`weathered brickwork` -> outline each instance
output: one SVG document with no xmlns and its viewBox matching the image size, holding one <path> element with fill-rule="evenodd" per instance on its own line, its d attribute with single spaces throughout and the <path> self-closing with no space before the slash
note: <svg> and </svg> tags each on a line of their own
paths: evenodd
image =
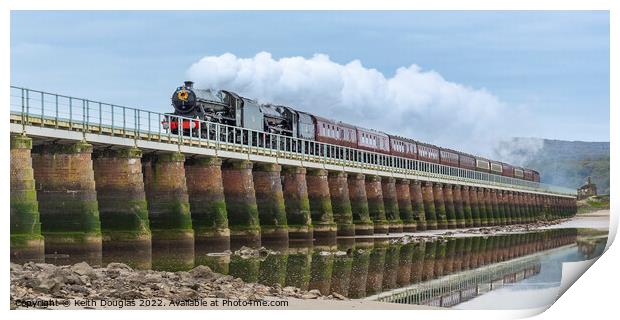
<svg viewBox="0 0 620 320">
<path fill-rule="evenodd" d="M 121 149 L 96 149 L 93 154 L 93 164 L 99 210 L 104 247 L 109 243 L 130 242 L 136 245 L 150 248 L 151 236 L 146 196 L 141 163 L 142 151 L 136 148 L 123 148 Z"/>
<path fill-rule="evenodd" d="M 443 192 L 443 187 L 441 183 L 433 183 L 433 192 L 437 222 L 437 229 L 445 229 L 448 227 L 446 209 L 444 197 Z"/>
<path fill-rule="evenodd" d="M 101 251 L 102 239 L 92 160 L 91 161 L 92 145 L 82 142 L 68 144 L 50 144 L 34 146 L 32 156 L 32 160 L 41 220 L 42 233 L 45 238 L 45 253 L 76 254 L 86 254 L 91 262 L 101 261 Z"/>
<path fill-rule="evenodd" d="M 427 229 L 426 222 L 426 218 L 425 205 L 424 198 L 422 190 L 422 182 L 418 180 L 414 180 L 410 186 L 410 195 L 412 202 L 413 212 L 414 218 L 416 221 L 416 226 L 417 230 L 423 231 Z"/>
<path fill-rule="evenodd" d="M 456 211 L 454 203 L 453 185 L 449 184 L 443 184 L 444 201 L 446 210 L 447 222 L 447 227 L 452 229 L 457 227 Z"/>
<path fill-rule="evenodd" d="M 268 239 L 273 240 L 288 240 L 288 233 L 287 220 L 281 180 L 281 168 L 278 164 L 256 163 L 254 166 L 253 175 L 255 192 L 259 214 L 259 220 L 261 227 L 261 238 L 264 240 Z"/>
<path fill-rule="evenodd" d="M 336 237 L 337 228 L 334 221 L 328 179 L 328 174 L 327 170 L 321 169 L 308 169 L 306 178 L 307 180 L 310 207 L 315 237 Z"/>
<path fill-rule="evenodd" d="M 186 180 L 185 168 L 184 164 L 185 158 L 183 154 L 177 153 L 148 154 L 143 157 L 144 184 L 148 203 L 149 217 L 153 241 L 171 243 L 193 250 L 194 238 Z"/>
<path fill-rule="evenodd" d="M 337 236 L 351 236 L 355 235 L 355 227 L 353 223 L 353 218 L 351 202 L 349 197 L 348 178 L 347 172 L 338 171 L 330 171 L 328 174 L 328 184 L 334 219 L 337 225 Z"/>
<path fill-rule="evenodd" d="M 458 228 L 466 228 L 465 215 L 463 203 L 462 185 L 453 185 L 453 202 L 455 211 L 456 219 L 456 224 Z"/>
<path fill-rule="evenodd" d="M 382 186 L 382 191 L 386 216 L 389 224 L 389 232 L 403 232 L 403 222 L 401 218 L 398 204 L 398 200 L 396 190 L 396 179 L 392 177 L 384 177 L 381 182 Z"/>
<path fill-rule="evenodd" d="M 222 159 L 215 157 L 194 157 L 186 159 L 185 166 L 186 180 L 191 211 L 192 224 L 195 234 L 196 243 L 214 244 L 228 242 L 230 237 L 230 230 L 228 224 L 228 215 L 224 192 L 224 188 L 222 178 Z"/>
<path fill-rule="evenodd" d="M 500 217 L 500 224 L 503 225 L 507 225 L 508 221 L 506 216 L 505 207 L 503 203 L 503 191 L 501 190 L 496 190 L 496 202 Z"/>
<path fill-rule="evenodd" d="M 256 244 L 260 242 L 260 224 L 252 173 L 253 163 L 245 160 L 227 160 L 222 165 L 222 180 L 223 182 L 231 241 Z"/>
<path fill-rule="evenodd" d="M 400 217 L 403 222 L 403 232 L 413 232 L 417 230 L 417 226 L 416 221 L 413 210 L 411 195 L 410 184 L 410 180 L 406 179 L 397 179 L 395 184 L 398 203 L 399 213 Z"/>
<path fill-rule="evenodd" d="M 306 169 L 302 167 L 285 166 L 282 170 L 283 190 L 289 235 L 290 239 L 311 239 L 313 234 L 312 229 L 312 222 L 310 212 L 310 205 L 308 195 L 308 191 L 306 179 Z"/>
<path fill-rule="evenodd" d="M 472 226 L 477 227 L 481 226 L 481 222 L 480 209 L 478 197 L 478 188 L 476 187 L 470 187 L 469 191 L 469 197 L 472 215 Z"/>
<path fill-rule="evenodd" d="M 29 261 L 43 262 L 44 258 L 44 244 L 43 237 L 41 233 L 41 224 L 31 157 L 32 139 L 23 135 L 12 135 L 10 142 L 10 245 L 11 261 L 19 263 Z"/>
<path fill-rule="evenodd" d="M 374 175 L 367 175 L 366 178 L 366 184 L 365 184 L 369 210 L 370 215 L 374 224 L 374 233 L 389 233 L 389 226 L 388 222 L 386 218 L 383 197 L 381 182 L 381 177 Z"/>
<path fill-rule="evenodd" d="M 492 209 L 491 196 L 491 189 L 487 188 L 483 188 L 484 201 L 486 210 L 487 218 L 487 225 L 491 226 L 495 224 L 493 208 Z"/>
<path fill-rule="evenodd" d="M 366 191 L 365 184 L 365 178 L 364 174 L 354 173 L 348 175 L 348 182 L 349 196 L 352 209 L 353 221 L 355 225 L 355 235 L 370 235 L 374 234 L 374 226 L 370 216 Z"/>
<path fill-rule="evenodd" d="M 470 198 L 470 187 L 468 186 L 463 186 L 461 192 L 462 199 L 463 203 L 463 210 L 465 223 L 465 227 L 471 227 L 474 225 L 472 208 Z"/>
<path fill-rule="evenodd" d="M 487 207 L 485 191 L 485 188 L 477 188 L 477 200 L 479 212 L 480 221 L 480 225 L 483 226 L 488 226 L 489 224 L 488 214 Z"/>
<path fill-rule="evenodd" d="M 422 187 L 423 201 L 425 214 L 426 224 L 426 230 L 433 230 L 438 228 L 437 216 L 436 212 L 434 196 L 433 191 L 433 183 L 424 181 Z"/>
</svg>

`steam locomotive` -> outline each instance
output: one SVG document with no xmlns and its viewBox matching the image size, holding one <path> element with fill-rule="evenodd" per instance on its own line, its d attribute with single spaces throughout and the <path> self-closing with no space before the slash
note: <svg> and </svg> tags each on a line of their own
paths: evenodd
<svg viewBox="0 0 620 320">
<path fill-rule="evenodd" d="M 257 101 L 240 96 L 234 92 L 222 90 L 218 91 L 194 88 L 192 81 L 185 81 L 183 85 L 177 88 L 173 93 L 171 99 L 175 112 L 166 114 L 162 125 L 173 134 L 178 134 L 180 129 L 183 135 L 206 138 L 217 134 L 214 127 L 202 125 L 202 121 L 217 123 L 249 129 L 259 132 L 265 132 L 359 149 L 467 169 L 521 179 L 529 181 L 540 182 L 540 174 L 535 170 L 523 168 L 457 151 L 386 133 L 320 117 L 285 106 L 270 104 L 259 104 Z"/>
</svg>

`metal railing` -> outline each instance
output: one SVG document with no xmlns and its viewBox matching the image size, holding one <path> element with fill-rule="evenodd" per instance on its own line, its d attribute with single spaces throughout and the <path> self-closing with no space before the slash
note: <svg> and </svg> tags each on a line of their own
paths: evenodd
<svg viewBox="0 0 620 320">
<path fill-rule="evenodd" d="M 411 175 L 487 185 L 491 187 L 503 187 L 573 196 L 577 193 L 571 189 L 487 173 L 357 149 L 309 140 L 270 133 L 178 116 L 171 116 L 160 113 L 80 98 L 11 86 L 11 121 L 25 126 L 37 126 L 89 133 L 182 145 L 208 148 L 322 163 Z M 177 121 L 177 128 L 182 128 L 184 119 L 196 126 L 184 135 L 181 129 L 175 135 L 161 124 L 166 119 Z"/>
</svg>

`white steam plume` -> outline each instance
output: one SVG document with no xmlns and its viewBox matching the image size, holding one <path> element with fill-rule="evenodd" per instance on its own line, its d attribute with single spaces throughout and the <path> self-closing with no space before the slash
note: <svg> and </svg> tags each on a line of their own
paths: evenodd
<svg viewBox="0 0 620 320">
<path fill-rule="evenodd" d="M 251 58 L 241 58 L 229 53 L 218 56 L 207 56 L 192 65 L 187 72 L 188 78 L 196 82 L 196 86 L 202 88 L 226 89 L 260 101 L 286 105 L 318 115 L 365 127 L 379 130 L 473 153 L 490 156 L 498 140 L 515 135 L 514 129 L 526 123 L 521 119 L 527 119 L 520 108 L 512 108 L 484 89 L 476 89 L 460 84 L 448 81 L 435 71 L 425 71 L 415 64 L 398 68 L 392 77 L 387 77 L 376 69 L 364 67 L 358 59 L 343 65 L 330 60 L 326 54 L 315 54 L 312 58 L 296 57 L 273 59 L 270 53 L 262 52 Z"/>
</svg>

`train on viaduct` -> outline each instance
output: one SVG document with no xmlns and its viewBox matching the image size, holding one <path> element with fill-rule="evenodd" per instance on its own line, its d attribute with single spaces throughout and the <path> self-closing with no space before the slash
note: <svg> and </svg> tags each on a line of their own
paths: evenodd
<svg viewBox="0 0 620 320">
<path fill-rule="evenodd" d="M 293 239 L 329 239 L 420 231 L 519 224 L 570 217 L 576 213 L 575 191 L 541 184 L 535 171 L 451 151 L 458 158 L 446 153 L 446 163 L 440 158 L 444 149 L 388 135 L 384 145 L 366 134 L 382 135 L 377 131 L 355 127 L 334 128 L 338 135 L 317 139 L 326 120 L 281 106 L 255 107 L 254 111 L 263 117 L 254 128 L 243 125 L 243 99 L 231 93 L 236 100 L 219 96 L 220 105 L 210 110 L 187 84 L 174 92 L 173 101 L 178 110 L 191 109 L 176 100 L 201 102 L 193 105 L 193 110 L 207 111 L 200 117 L 182 113 L 165 114 L 11 86 L 10 194 L 11 198 L 11 259 L 30 259 L 48 253 L 101 252 L 102 246 L 121 243 L 148 247 L 157 242 L 164 242 L 179 249 L 205 244 L 255 243 Z M 306 119 L 306 123 L 285 121 L 285 116 Z M 303 130 L 315 132 L 313 138 L 300 134 Z M 429 159 L 433 147 L 438 152 L 437 159 Z M 237 108 L 232 116 L 225 105 Z M 335 141 L 335 137 L 348 137 L 348 141 Z M 430 153 L 419 153 L 428 146 Z"/>
</svg>

